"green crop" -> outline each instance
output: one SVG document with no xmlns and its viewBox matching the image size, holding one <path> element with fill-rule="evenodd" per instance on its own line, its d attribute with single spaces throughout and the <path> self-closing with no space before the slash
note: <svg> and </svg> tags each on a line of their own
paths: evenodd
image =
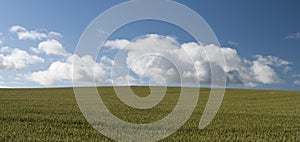
<svg viewBox="0 0 300 142">
<path fill-rule="evenodd" d="M 233 89 L 227 89 L 222 105 L 218 113 L 212 122 L 203 130 L 198 129 L 198 125 L 203 111 L 209 95 L 209 89 L 199 89 L 200 93 L 199 102 L 190 119 L 177 132 L 161 141 L 261 141 L 300 141 L 300 91 L 253 90 Z M 0 141 L 113 141 L 102 135 L 87 122 L 80 111 L 75 99 L 72 88 L 55 88 L 51 89 L 0 89 Z M 113 114 L 126 121 L 139 124 L 153 122 L 163 118 L 172 111 L 177 102 L 180 91 L 180 88 L 172 87 L 168 88 L 165 98 L 161 101 L 159 105 L 147 110 L 141 110 L 132 108 L 122 103 L 116 96 L 112 87 L 99 87 L 98 89 L 106 105 Z M 141 97 L 149 95 L 149 87 L 132 87 L 135 93 Z"/>
</svg>

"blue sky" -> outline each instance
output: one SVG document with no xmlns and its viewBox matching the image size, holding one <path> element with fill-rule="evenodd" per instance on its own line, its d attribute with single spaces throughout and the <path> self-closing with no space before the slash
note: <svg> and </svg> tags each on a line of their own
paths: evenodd
<svg viewBox="0 0 300 142">
<path fill-rule="evenodd" d="M 47 1 L 36 1 L 6 0 L 1 2 L 0 7 L 0 47 L 2 51 L 0 54 L 8 60 L 6 64 L 0 62 L 0 86 L 5 87 L 32 87 L 55 86 L 67 86 L 71 81 L 67 78 L 62 77 L 47 83 L 47 78 L 38 78 L 32 79 L 32 73 L 48 70 L 51 65 L 56 62 L 63 65 L 72 54 L 82 33 L 91 21 L 102 12 L 116 5 L 126 1 L 120 0 L 67 1 L 61 1 L 57 0 Z M 255 85 L 235 84 L 233 83 L 228 86 L 264 89 L 300 89 L 300 64 L 299 60 L 300 46 L 300 2 L 296 0 L 280 1 L 269 0 L 263 1 L 256 0 L 252 1 L 240 1 L 236 0 L 220 1 L 213 0 L 207 1 L 202 0 L 182 1 L 178 2 L 187 6 L 194 10 L 205 19 L 217 36 L 222 47 L 228 47 L 236 52 L 241 59 L 245 59 L 251 62 L 248 69 L 253 68 L 253 65 L 258 59 L 261 64 L 264 58 L 264 66 L 270 67 L 276 74 L 278 80 L 259 79 L 252 81 L 244 81 L 244 83 L 255 83 Z M 117 39 L 131 40 L 139 36 L 150 34 L 154 34 L 161 35 L 163 39 L 168 39 L 162 36 L 171 36 L 180 44 L 191 42 L 194 40 L 188 33 L 174 25 L 162 22 L 149 20 L 137 22 L 124 26 L 113 34 L 110 38 L 113 42 Z M 15 62 L 11 67 L 12 54 L 26 56 L 18 50 L 24 51 L 29 55 L 28 59 L 21 59 L 25 65 L 17 67 Z M 39 33 L 44 33 L 44 37 L 28 38 L 21 39 L 17 34 L 21 31 L 35 31 Z M 48 49 L 47 45 L 53 45 L 58 50 L 66 54 L 57 55 L 55 51 Z M 15 27 L 15 31 L 11 29 L 14 25 L 20 27 Z M 289 63 L 279 66 L 284 61 Z M 256 55 L 261 55 L 260 61 Z M 112 56 L 113 52 L 105 56 Z M 145 40 L 152 36 L 144 37 Z M 32 49 L 40 49 L 35 51 Z M 242 77 L 239 79 L 246 79 Z"/>
</svg>

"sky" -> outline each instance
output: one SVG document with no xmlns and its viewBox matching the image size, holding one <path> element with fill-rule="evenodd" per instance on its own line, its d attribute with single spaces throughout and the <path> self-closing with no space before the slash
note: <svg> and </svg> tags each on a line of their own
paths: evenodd
<svg viewBox="0 0 300 142">
<path fill-rule="evenodd" d="M 98 54 L 97 60 L 88 55 L 84 56 L 74 54 L 77 44 L 83 32 L 90 23 L 100 14 L 114 6 L 127 1 L 121 0 L 92 0 L 88 1 L 80 0 L 76 1 L 66 0 L 37 1 L 31 0 L 24 1 L 18 0 L 2 0 L 0 4 L 0 88 L 49 87 L 72 86 L 72 80 L 88 82 L 92 80 L 101 85 L 122 85 L 126 84 L 145 85 L 177 85 L 182 81 L 190 85 L 198 79 L 203 86 L 211 83 L 210 71 L 215 70 L 225 72 L 227 80 L 227 87 L 264 89 L 300 90 L 300 64 L 299 60 L 300 46 L 300 1 L 296 0 L 281 1 L 277 0 L 268 0 L 262 1 L 258 0 L 246 1 L 230 0 L 224 1 L 206 0 L 175 1 L 190 8 L 199 14 L 208 24 L 214 32 L 219 41 L 220 45 L 207 45 L 199 43 L 185 30 L 174 24 L 156 20 L 149 20 L 137 21 L 123 26 L 110 35 Z M 220 61 L 213 50 L 220 50 L 225 56 L 226 68 Z M 77 70 L 72 71 L 74 59 L 79 62 Z M 149 53 L 158 53 L 160 56 L 154 55 L 140 56 Z M 206 54 L 214 58 L 209 60 L 205 58 Z M 192 56 L 193 62 L 187 60 Z"/>
</svg>

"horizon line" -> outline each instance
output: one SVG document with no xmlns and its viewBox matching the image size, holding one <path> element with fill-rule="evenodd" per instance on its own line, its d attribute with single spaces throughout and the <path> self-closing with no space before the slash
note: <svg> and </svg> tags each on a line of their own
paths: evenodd
<svg viewBox="0 0 300 142">
<path fill-rule="evenodd" d="M 156 85 L 120 85 L 106 85 L 88 86 L 75 86 L 69 85 L 71 86 L 44 86 L 38 87 L 40 86 L 32 87 L 14 87 L 4 86 L 0 86 L 0 90 L 5 90 L 22 89 L 66 89 L 77 88 L 94 87 L 98 88 L 105 87 L 178 87 L 176 88 L 185 87 L 195 88 L 204 89 L 226 89 L 231 89 L 248 90 L 254 90 L 271 91 L 300 91 L 300 90 L 284 89 L 268 89 L 262 88 L 264 89 L 252 88 L 246 88 L 229 86 L 223 87 L 209 87 L 205 86 L 201 87 L 193 86 L 189 86 L 171 85 L 160 86 Z"/>
</svg>

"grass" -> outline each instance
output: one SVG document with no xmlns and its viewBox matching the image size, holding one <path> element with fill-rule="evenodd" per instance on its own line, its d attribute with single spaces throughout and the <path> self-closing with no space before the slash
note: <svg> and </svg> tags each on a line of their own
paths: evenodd
<svg viewBox="0 0 300 142">
<path fill-rule="evenodd" d="M 177 132 L 161 141 L 300 141 L 300 91 L 279 91 L 227 89 L 222 105 L 217 115 L 211 124 L 202 130 L 198 130 L 198 124 L 208 98 L 209 89 L 201 89 L 199 101 L 197 106 L 191 118 Z M 54 89 L 0 89 L 0 141 L 112 141 L 92 128 L 85 119 L 79 109 L 74 96 L 72 88 L 56 88 Z M 146 123 L 156 121 L 164 117 L 172 111 L 178 99 L 180 89 L 173 87 L 168 88 L 166 96 L 159 105 L 147 110 L 140 110 L 129 107 L 119 101 L 111 87 L 100 87 L 102 94 L 100 94 L 110 111 L 121 119 L 135 123 Z M 149 92 L 149 87 L 133 87 L 133 89 L 139 96 L 146 96 Z"/>
</svg>

